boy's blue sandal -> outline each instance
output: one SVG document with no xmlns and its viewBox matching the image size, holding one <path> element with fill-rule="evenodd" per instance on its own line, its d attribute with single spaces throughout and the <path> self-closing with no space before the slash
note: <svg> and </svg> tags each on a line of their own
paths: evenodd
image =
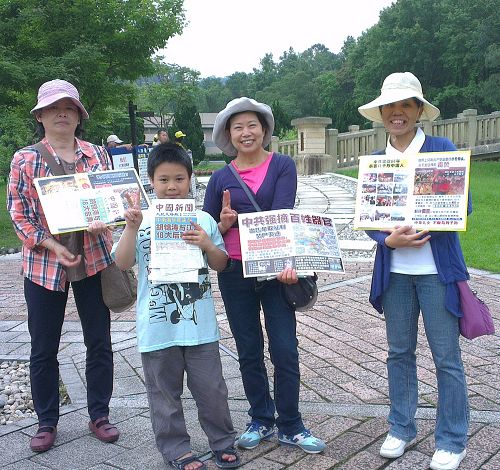
<svg viewBox="0 0 500 470">
<path fill-rule="evenodd" d="M 177 470 L 184 470 L 187 465 L 193 462 L 198 462 L 202 464 L 203 465 L 199 466 L 197 470 L 206 470 L 207 468 L 205 464 L 199 460 L 199 458 L 194 455 L 192 455 L 181 459 L 177 459 L 169 462 L 171 466 L 175 468 Z"/>
<path fill-rule="evenodd" d="M 274 435 L 274 426 L 266 426 L 256 421 L 253 421 L 246 426 L 248 426 L 245 432 L 238 438 L 237 443 L 238 446 L 244 449 L 251 450 L 258 446 L 262 440 L 266 440 L 270 438 Z"/>
<path fill-rule="evenodd" d="M 299 447 L 307 453 L 320 453 L 326 448 L 326 444 L 320 439 L 313 436 L 309 430 L 305 429 L 300 433 L 295 435 L 286 435 L 279 431 L 279 442 L 284 445 L 297 446 Z"/>
<path fill-rule="evenodd" d="M 232 446 L 222 450 L 214 451 L 213 452 L 215 456 L 215 462 L 218 468 L 235 468 L 241 466 L 241 460 L 237 453 L 236 449 Z M 231 461 L 223 459 L 223 455 L 229 455 L 234 456 L 237 458 Z"/>
</svg>

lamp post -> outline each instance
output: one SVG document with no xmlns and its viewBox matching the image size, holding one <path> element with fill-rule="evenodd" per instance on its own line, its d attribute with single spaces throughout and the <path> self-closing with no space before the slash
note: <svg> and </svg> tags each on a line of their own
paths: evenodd
<svg viewBox="0 0 500 470">
<path fill-rule="evenodd" d="M 138 159 L 137 156 L 137 135 L 136 137 L 137 132 L 137 128 L 135 116 L 135 112 L 137 108 L 137 105 L 134 105 L 132 101 L 129 99 L 128 107 L 130 123 L 131 131 L 131 137 L 132 151 L 134 167 L 139 175 Z"/>
</svg>

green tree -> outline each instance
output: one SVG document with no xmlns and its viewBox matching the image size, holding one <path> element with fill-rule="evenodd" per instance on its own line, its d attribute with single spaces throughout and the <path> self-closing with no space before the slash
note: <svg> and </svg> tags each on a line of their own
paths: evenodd
<svg viewBox="0 0 500 470">
<path fill-rule="evenodd" d="M 164 64 L 160 59 L 156 59 L 154 64 L 155 72 L 152 76 L 138 80 L 136 86 L 137 103 L 140 110 L 152 111 L 161 118 L 160 127 L 168 128 L 171 124 L 172 114 L 176 107 L 180 89 L 186 88 L 190 88 L 195 95 L 199 80 L 199 72 L 191 69 L 173 64 Z"/>
<path fill-rule="evenodd" d="M 200 96 L 198 108 L 199 108 L 201 112 L 219 112 L 231 98 L 230 91 L 221 78 L 211 77 L 200 80 Z"/>
<path fill-rule="evenodd" d="M 192 151 L 194 165 L 205 159 L 204 135 L 201 124 L 201 121 L 198 109 L 196 107 L 196 100 L 191 90 L 187 89 L 180 89 L 176 109 L 174 113 L 175 131 L 182 130 L 186 135 L 183 141 L 183 145 Z"/>
<path fill-rule="evenodd" d="M 249 97 L 249 82 L 252 75 L 242 72 L 236 72 L 228 77 L 225 83 L 226 88 L 228 88 L 230 92 L 230 97 L 228 100 L 236 98 L 245 96 Z"/>
<path fill-rule="evenodd" d="M 109 106 L 121 107 L 126 110 L 128 100 L 133 97 L 134 88 L 128 82 L 150 74 L 154 71 L 152 55 L 164 46 L 169 38 L 181 32 L 185 22 L 182 0 L 57 0 L 0 0 L 0 76 L 2 83 L 0 94 L 0 137 L 6 133 L 6 120 L 13 109 L 16 116 L 25 116 L 18 133 L 23 136 L 30 125 L 29 109 L 36 101 L 36 95 L 39 85 L 45 81 L 56 78 L 68 79 L 79 89 L 82 99 L 93 120 L 100 120 Z M 0 161 L 12 158 L 11 148 L 0 145 Z M 103 138 L 90 132 L 85 137 L 90 140 Z"/>
<path fill-rule="evenodd" d="M 285 134 L 288 131 L 292 128 L 291 124 L 291 120 L 289 116 L 285 111 L 281 105 L 279 100 L 274 100 L 271 106 L 273 113 L 275 124 L 274 135 L 279 136 L 281 139 Z"/>
</svg>

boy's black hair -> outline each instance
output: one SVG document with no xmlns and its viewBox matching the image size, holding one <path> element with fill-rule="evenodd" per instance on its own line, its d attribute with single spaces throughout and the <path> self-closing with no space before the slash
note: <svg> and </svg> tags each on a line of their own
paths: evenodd
<svg viewBox="0 0 500 470">
<path fill-rule="evenodd" d="M 190 157 L 184 149 L 175 143 L 168 142 L 161 144 L 154 147 L 151 151 L 148 158 L 147 167 L 148 175 L 151 180 L 154 178 L 154 174 L 157 167 L 164 162 L 180 164 L 186 168 L 189 178 L 192 176 L 192 166 Z"/>
</svg>

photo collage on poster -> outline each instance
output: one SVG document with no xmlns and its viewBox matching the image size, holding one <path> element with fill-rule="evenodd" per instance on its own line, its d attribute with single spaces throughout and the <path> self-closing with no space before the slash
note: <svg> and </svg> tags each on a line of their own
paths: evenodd
<svg viewBox="0 0 500 470">
<path fill-rule="evenodd" d="M 354 225 L 356 229 L 378 229 L 391 228 L 397 225 L 411 225 L 416 228 L 434 230 L 465 230 L 470 158 L 470 152 L 459 151 L 455 152 L 417 154 L 411 158 L 391 158 L 384 156 L 370 156 L 360 157 L 358 187 Z"/>
</svg>

